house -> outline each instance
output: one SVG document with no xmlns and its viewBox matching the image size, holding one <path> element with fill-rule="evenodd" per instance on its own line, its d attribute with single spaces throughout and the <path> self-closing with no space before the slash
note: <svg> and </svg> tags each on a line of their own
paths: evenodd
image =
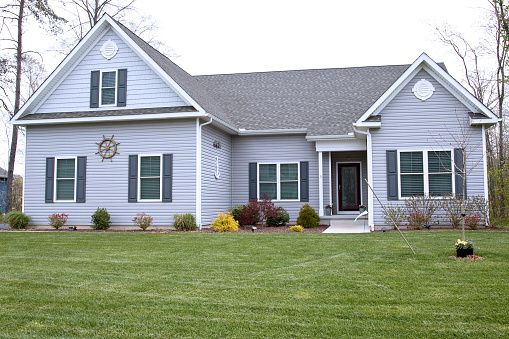
<svg viewBox="0 0 509 339">
<path fill-rule="evenodd" d="M 7 171 L 4 169 L 0 167 L 0 213 L 4 213 L 5 211 L 6 204 L 7 186 Z"/>
<path fill-rule="evenodd" d="M 68 213 L 70 225 L 90 225 L 90 216 L 99 206 L 108 208 L 114 225 L 131 225 L 133 216 L 141 211 L 152 215 L 156 226 L 169 225 L 173 214 L 192 212 L 200 225 L 211 223 L 218 213 L 266 194 L 289 211 L 292 220 L 296 219 L 300 207 L 307 202 L 323 215 L 326 205 L 332 204 L 334 216 L 358 214 L 359 204 L 368 206 L 370 227 L 383 226 L 384 221 L 380 203 L 403 203 L 406 197 L 416 194 L 454 194 L 462 190 L 461 173 L 468 172 L 468 195 L 487 196 L 485 129 L 497 123 L 498 118 L 448 74 L 445 68 L 423 53 L 410 65 L 382 66 L 215 75 L 192 76 L 106 14 L 79 43 L 14 117 L 13 124 L 26 126 L 26 150 L 24 208 L 36 225 L 46 225 L 50 213 Z M 457 138 L 469 134 L 467 168 L 461 168 L 463 153 Z"/>
</svg>

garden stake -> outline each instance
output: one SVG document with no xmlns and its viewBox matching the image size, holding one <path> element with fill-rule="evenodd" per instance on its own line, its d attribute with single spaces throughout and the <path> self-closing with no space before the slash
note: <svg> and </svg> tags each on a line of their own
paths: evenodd
<svg viewBox="0 0 509 339">
<path fill-rule="evenodd" d="M 390 216 L 393 223 L 396 228 L 405 241 L 409 248 L 410 248 L 414 255 L 416 254 L 415 252 L 402 233 L 394 220 L 392 216 Z M 365 180 L 365 181 L 372 193 L 373 193 L 375 197 L 382 207 L 385 213 L 386 212 L 387 212 L 385 207 L 381 202 L 372 188 L 366 179 Z M 386 213 L 386 214 L 390 215 L 387 213 Z"/>
</svg>

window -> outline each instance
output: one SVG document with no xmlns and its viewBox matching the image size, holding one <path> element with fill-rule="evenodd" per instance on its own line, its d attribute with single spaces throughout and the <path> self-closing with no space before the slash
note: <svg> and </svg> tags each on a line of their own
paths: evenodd
<svg viewBox="0 0 509 339">
<path fill-rule="evenodd" d="M 101 86 L 100 93 L 101 97 L 100 101 L 102 106 L 116 105 L 116 71 L 102 71 L 101 74 L 101 83 L 100 81 Z"/>
<path fill-rule="evenodd" d="M 400 184 L 400 197 L 408 197 L 418 195 L 422 195 L 441 196 L 453 193 L 453 167 L 451 151 L 412 151 L 410 152 L 399 152 Z"/>
<path fill-rule="evenodd" d="M 56 158 L 55 175 L 55 201 L 75 201 L 75 196 L 76 164 L 76 158 L 69 158 L 65 159 L 61 158 Z"/>
<path fill-rule="evenodd" d="M 298 163 L 284 163 L 282 164 L 259 164 L 258 174 L 259 172 L 259 199 L 265 195 L 274 200 L 299 200 L 299 167 Z"/>
<path fill-rule="evenodd" d="M 155 155 L 153 156 L 139 156 L 139 200 L 161 200 L 161 155 Z"/>
</svg>

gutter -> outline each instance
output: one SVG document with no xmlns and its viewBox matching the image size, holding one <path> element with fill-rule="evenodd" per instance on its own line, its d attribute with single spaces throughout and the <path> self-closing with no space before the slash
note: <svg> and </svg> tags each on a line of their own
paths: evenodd
<svg viewBox="0 0 509 339">
<path fill-rule="evenodd" d="M 202 127 L 211 123 L 212 123 L 213 119 L 210 115 L 210 121 L 200 124 L 200 118 L 196 118 L 196 133 L 197 131 L 196 140 L 196 221 L 200 230 L 202 229 L 202 193 L 202 146 Z"/>
</svg>

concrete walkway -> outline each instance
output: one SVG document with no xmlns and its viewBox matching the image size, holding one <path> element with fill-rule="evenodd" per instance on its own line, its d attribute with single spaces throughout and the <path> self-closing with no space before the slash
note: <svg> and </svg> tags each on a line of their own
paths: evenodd
<svg viewBox="0 0 509 339">
<path fill-rule="evenodd" d="M 331 224 L 323 233 L 370 233 L 370 228 L 366 219 L 360 219 L 355 222 L 352 220 L 331 220 Z"/>
</svg>

